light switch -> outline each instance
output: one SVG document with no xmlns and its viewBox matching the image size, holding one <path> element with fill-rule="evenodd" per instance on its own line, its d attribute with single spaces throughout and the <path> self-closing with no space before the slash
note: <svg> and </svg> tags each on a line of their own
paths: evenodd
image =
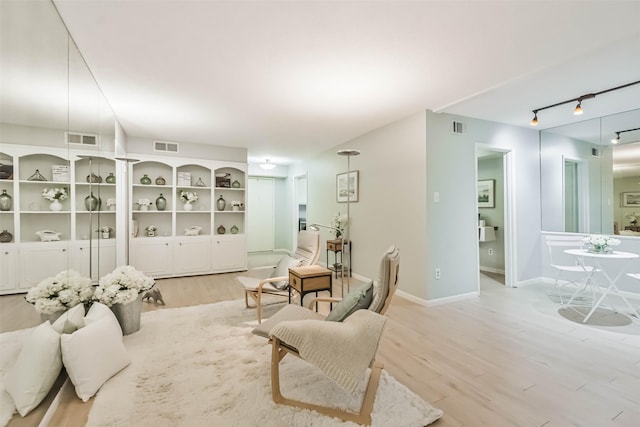
<svg viewBox="0 0 640 427">
<path fill-rule="evenodd" d="M 433 199 L 434 203 L 438 203 L 440 198 L 439 192 L 435 191 L 437 192 L 434 192 Z"/>
</svg>

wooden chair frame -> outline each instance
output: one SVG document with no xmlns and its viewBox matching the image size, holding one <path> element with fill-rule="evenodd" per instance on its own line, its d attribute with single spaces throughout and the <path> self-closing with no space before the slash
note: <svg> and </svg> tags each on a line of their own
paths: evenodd
<svg viewBox="0 0 640 427">
<path fill-rule="evenodd" d="M 306 409 L 313 410 L 328 416 L 334 417 L 364 425 L 371 425 L 372 420 L 371 415 L 378 386 L 381 374 L 384 365 L 373 360 L 370 366 L 371 372 L 367 384 L 362 404 L 358 412 L 352 412 L 336 408 L 310 403 L 288 398 L 282 395 L 280 388 L 280 379 L 279 366 L 281 362 L 287 354 L 291 354 L 301 358 L 297 350 L 282 343 L 279 339 L 274 337 L 270 341 L 272 345 L 271 374 L 272 395 L 275 403 Z"/>
</svg>

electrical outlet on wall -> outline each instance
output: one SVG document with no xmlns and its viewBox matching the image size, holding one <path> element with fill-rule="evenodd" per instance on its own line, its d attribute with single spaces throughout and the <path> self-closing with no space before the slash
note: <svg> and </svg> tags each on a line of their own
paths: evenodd
<svg viewBox="0 0 640 427">
<path fill-rule="evenodd" d="M 488 255 L 493 255 L 494 253 L 494 252 L 493 248 L 489 248 L 488 251 Z"/>
<path fill-rule="evenodd" d="M 435 277 L 436 279 L 440 279 L 441 277 L 441 272 L 440 268 L 436 268 L 435 271 Z"/>
</svg>

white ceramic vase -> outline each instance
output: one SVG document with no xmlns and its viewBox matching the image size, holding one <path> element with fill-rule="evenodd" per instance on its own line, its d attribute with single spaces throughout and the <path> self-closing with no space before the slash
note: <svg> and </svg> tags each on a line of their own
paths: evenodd
<svg viewBox="0 0 640 427">
<path fill-rule="evenodd" d="M 49 209 L 52 211 L 61 211 L 62 209 L 62 204 L 56 199 L 54 199 L 49 206 Z"/>
<path fill-rule="evenodd" d="M 187 211 L 192 211 L 193 207 L 191 203 L 188 202 L 184 204 L 184 210 Z"/>
</svg>

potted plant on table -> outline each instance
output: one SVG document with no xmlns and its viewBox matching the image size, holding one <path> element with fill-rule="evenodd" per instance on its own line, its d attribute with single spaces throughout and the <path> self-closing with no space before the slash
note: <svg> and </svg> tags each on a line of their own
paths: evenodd
<svg viewBox="0 0 640 427">
<path fill-rule="evenodd" d="M 34 287 L 30 289 L 25 297 L 26 301 L 34 305 L 37 312 L 40 313 L 43 320 L 54 320 L 67 310 L 79 304 L 88 304 L 92 299 L 94 291 L 90 278 L 81 276 L 77 271 L 71 270 L 67 270 L 59 273 L 55 276 L 46 278 L 41 281 Z"/>
<path fill-rule="evenodd" d="M 140 329 L 140 321 L 142 293 L 152 288 L 155 283 L 154 279 L 145 275 L 131 266 L 119 266 L 112 272 L 106 275 L 100 279 L 94 293 L 94 300 L 106 305 L 111 308 L 119 322 L 124 335 L 132 334 Z"/>
</svg>

